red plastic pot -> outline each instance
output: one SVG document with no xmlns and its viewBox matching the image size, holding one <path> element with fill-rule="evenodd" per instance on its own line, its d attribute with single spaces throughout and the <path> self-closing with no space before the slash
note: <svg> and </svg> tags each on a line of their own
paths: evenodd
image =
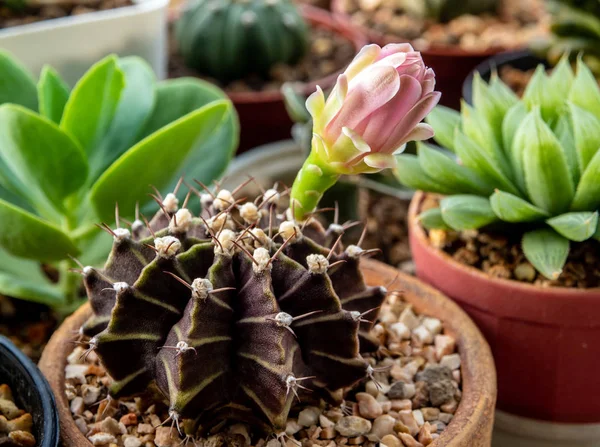
<svg viewBox="0 0 600 447">
<path fill-rule="evenodd" d="M 431 246 L 424 231 L 416 219 L 425 195 L 419 192 L 414 197 L 409 210 L 409 239 L 418 277 L 454 299 L 473 319 L 489 342 L 495 359 L 498 377 L 498 408 L 516 415 L 555 422 L 576 423 L 600 423 L 600 319 L 600 289 L 544 288 L 511 280 L 496 279 L 475 268 L 458 263 L 446 253 Z"/>
<path fill-rule="evenodd" d="M 459 48 L 447 47 L 434 47 L 421 52 L 424 61 L 427 66 L 433 69 L 436 75 L 436 90 L 442 92 L 440 103 L 458 110 L 460 106 L 462 83 L 475 67 L 491 56 L 506 50 L 499 48 L 494 48 L 483 51 L 467 51 Z M 399 37 L 391 35 L 385 35 L 376 31 L 358 25 L 354 25 L 356 29 L 366 34 L 370 41 L 382 45 L 402 41 Z M 350 18 L 343 8 L 344 0 L 332 0 L 332 12 L 337 17 L 342 17 L 351 22 Z"/>
</svg>

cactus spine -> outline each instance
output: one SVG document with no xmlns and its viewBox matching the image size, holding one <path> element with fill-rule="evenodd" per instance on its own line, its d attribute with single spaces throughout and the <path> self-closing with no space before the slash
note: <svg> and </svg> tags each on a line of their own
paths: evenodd
<svg viewBox="0 0 600 447">
<path fill-rule="evenodd" d="M 295 64 L 304 56 L 308 45 L 308 28 L 295 5 L 289 0 L 198 0 L 186 10 L 176 26 L 176 35 L 180 51 L 187 65 L 201 73 L 225 82 L 243 78 L 251 74 L 266 76 L 275 63 Z"/>
<path fill-rule="evenodd" d="M 340 402 L 343 389 L 352 385 L 372 372 L 359 352 L 378 349 L 378 343 L 368 333 L 386 294 L 384 287 L 367 287 L 359 269 L 359 259 L 368 252 L 353 244 L 344 250 L 340 243 L 343 226 L 334 224 L 326 231 L 315 221 L 300 225 L 277 214 L 278 191 L 269 190 L 256 202 L 238 203 L 231 192 L 222 189 L 217 195 L 202 194 L 201 201 L 205 207 L 201 217 L 193 217 L 186 207 L 187 200 L 180 209 L 173 193 L 160 200 L 162 208 L 146 227 L 137 218 L 130 229 L 107 229 L 114 238 L 113 249 L 103 271 L 84 266 L 82 273 L 94 314 L 81 330 L 90 337 L 90 348 L 96 351 L 114 381 L 111 391 L 112 397 L 131 396 L 156 386 L 169 402 L 171 417 L 178 421 L 183 418 L 195 421 L 187 427 L 207 429 L 225 419 L 246 421 L 271 432 L 283 429 L 294 398 L 319 397 Z"/>
</svg>

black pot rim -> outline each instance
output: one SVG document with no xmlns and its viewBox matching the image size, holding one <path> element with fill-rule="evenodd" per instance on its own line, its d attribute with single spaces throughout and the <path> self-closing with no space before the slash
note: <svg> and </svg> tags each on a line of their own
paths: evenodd
<svg viewBox="0 0 600 447">
<path fill-rule="evenodd" d="M 17 374 L 9 374 L 10 377 L 0 376 L 0 383 L 8 383 L 14 393 L 15 376 L 18 374 L 23 383 L 22 385 L 32 392 L 23 398 L 20 394 L 17 398 L 24 409 L 32 414 L 34 421 L 34 433 L 36 437 L 37 447 L 57 447 L 59 440 L 59 420 L 54 396 L 47 381 L 34 363 L 27 357 L 6 337 L 0 335 L 0 363 Z M 0 374 L 5 373 L 0 366 Z"/>
<path fill-rule="evenodd" d="M 475 67 L 475 68 L 463 82 L 462 91 L 462 97 L 468 104 L 472 104 L 472 83 L 476 72 L 478 72 L 484 80 L 489 80 L 493 71 L 505 65 L 514 66 L 526 70 L 535 68 L 540 63 L 549 66 L 547 61 L 537 56 L 529 50 L 521 50 L 519 51 L 512 51 L 499 53 L 487 59 Z"/>
</svg>

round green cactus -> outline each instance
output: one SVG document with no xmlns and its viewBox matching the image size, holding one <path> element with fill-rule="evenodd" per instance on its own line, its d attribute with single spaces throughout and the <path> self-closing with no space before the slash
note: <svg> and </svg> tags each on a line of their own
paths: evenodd
<svg viewBox="0 0 600 447">
<path fill-rule="evenodd" d="M 295 64 L 305 55 L 308 45 L 308 28 L 295 5 L 289 0 L 198 0 L 190 5 L 176 25 L 176 35 L 180 52 L 188 66 L 204 74 L 225 82 L 243 78 L 251 73 L 265 76 L 274 65 L 280 63 Z"/>
</svg>

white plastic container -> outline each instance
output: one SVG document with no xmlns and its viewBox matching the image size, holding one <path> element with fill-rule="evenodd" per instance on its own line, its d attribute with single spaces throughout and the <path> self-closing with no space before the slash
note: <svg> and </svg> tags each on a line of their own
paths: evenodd
<svg viewBox="0 0 600 447">
<path fill-rule="evenodd" d="M 48 20 L 0 30 L 0 48 L 8 51 L 18 58 L 35 76 L 39 75 L 43 65 L 48 64 L 55 68 L 69 84 L 73 85 L 90 66 L 108 54 L 114 53 L 120 56 L 140 56 L 150 64 L 159 79 L 166 78 L 168 50 L 167 23 L 167 11 L 169 0 L 133 0 L 137 3 L 131 6 Z"/>
</svg>

